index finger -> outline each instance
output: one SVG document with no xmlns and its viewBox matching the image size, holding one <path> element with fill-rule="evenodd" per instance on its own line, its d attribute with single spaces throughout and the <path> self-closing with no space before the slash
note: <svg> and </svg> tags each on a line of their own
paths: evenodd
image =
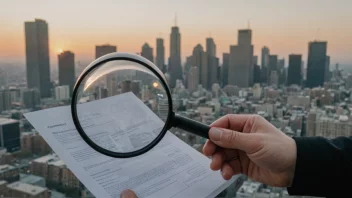
<svg viewBox="0 0 352 198">
<path fill-rule="evenodd" d="M 230 129 L 236 131 L 242 132 L 244 127 L 249 119 L 250 119 L 252 115 L 248 114 L 228 114 L 224 116 L 213 122 L 210 126 L 211 127 L 217 127 L 221 128 Z"/>
</svg>

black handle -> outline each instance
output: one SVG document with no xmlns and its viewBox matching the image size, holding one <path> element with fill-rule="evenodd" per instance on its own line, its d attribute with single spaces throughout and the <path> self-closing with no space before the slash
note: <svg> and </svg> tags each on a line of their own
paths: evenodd
<svg viewBox="0 0 352 198">
<path fill-rule="evenodd" d="M 174 114 L 171 125 L 173 125 L 169 127 L 174 127 L 185 130 L 186 131 L 202 137 L 209 139 L 209 135 L 208 135 L 210 128 L 209 126 L 199 122 L 182 116 L 175 114 Z"/>
</svg>

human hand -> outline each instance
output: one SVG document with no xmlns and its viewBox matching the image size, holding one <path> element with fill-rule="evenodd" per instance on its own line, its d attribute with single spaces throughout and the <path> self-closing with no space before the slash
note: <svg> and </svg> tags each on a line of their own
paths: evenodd
<svg viewBox="0 0 352 198">
<path fill-rule="evenodd" d="M 209 133 L 209 138 L 203 148 L 204 155 L 213 157 L 209 168 L 213 170 L 221 170 L 223 178 L 229 180 L 233 175 L 242 173 L 255 180 L 272 186 L 287 187 L 291 185 L 294 173 L 296 161 L 296 144 L 294 140 L 286 135 L 259 115 L 240 115 L 230 114 L 219 119 L 212 124 Z"/>
<path fill-rule="evenodd" d="M 120 197 L 121 198 L 137 198 L 137 195 L 131 190 L 125 190 L 121 192 Z"/>
</svg>

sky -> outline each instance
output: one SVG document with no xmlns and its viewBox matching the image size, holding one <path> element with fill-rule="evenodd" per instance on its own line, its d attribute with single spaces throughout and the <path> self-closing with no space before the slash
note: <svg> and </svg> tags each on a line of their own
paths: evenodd
<svg viewBox="0 0 352 198">
<path fill-rule="evenodd" d="M 177 13 L 177 21 L 181 34 L 181 54 L 183 58 L 192 54 L 193 47 L 200 43 L 205 49 L 205 39 L 210 36 L 214 38 L 217 48 L 217 56 L 221 58 L 223 52 L 229 52 L 229 46 L 237 44 L 237 30 L 248 28 L 248 23 L 253 32 L 252 40 L 256 55 L 260 55 L 261 48 L 265 45 L 269 47 L 271 54 L 277 54 L 287 60 L 288 54 L 295 53 L 303 54 L 303 58 L 306 60 L 309 41 L 318 40 L 328 41 L 328 53 L 331 57 L 331 63 L 334 64 L 338 62 L 343 65 L 352 65 L 352 0 L 346 0 L 242 0 L 112 0 L 62 0 L 58 1 L 50 0 L 9 0 L 0 2 L 0 61 L 12 61 L 25 62 L 24 22 L 38 18 L 46 20 L 49 25 L 49 40 L 51 63 L 57 63 L 57 55 L 60 49 L 69 50 L 75 53 L 77 60 L 94 60 L 95 45 L 108 44 L 117 45 L 118 51 L 125 52 L 140 52 L 143 44 L 147 42 L 153 47 L 155 57 L 156 37 L 164 37 L 166 58 L 169 54 L 169 39 L 171 28 L 175 23 L 175 13 Z"/>
</svg>

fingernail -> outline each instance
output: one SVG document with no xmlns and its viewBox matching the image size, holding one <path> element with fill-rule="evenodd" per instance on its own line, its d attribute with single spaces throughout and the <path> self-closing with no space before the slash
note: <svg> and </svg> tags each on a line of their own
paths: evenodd
<svg viewBox="0 0 352 198">
<path fill-rule="evenodd" d="M 134 191 L 128 190 L 123 190 L 121 193 L 120 198 L 134 198 L 137 196 L 132 192 Z"/>
<path fill-rule="evenodd" d="M 216 141 L 220 141 L 220 138 L 222 131 L 216 128 L 211 128 L 209 132 L 210 139 Z"/>
</svg>

